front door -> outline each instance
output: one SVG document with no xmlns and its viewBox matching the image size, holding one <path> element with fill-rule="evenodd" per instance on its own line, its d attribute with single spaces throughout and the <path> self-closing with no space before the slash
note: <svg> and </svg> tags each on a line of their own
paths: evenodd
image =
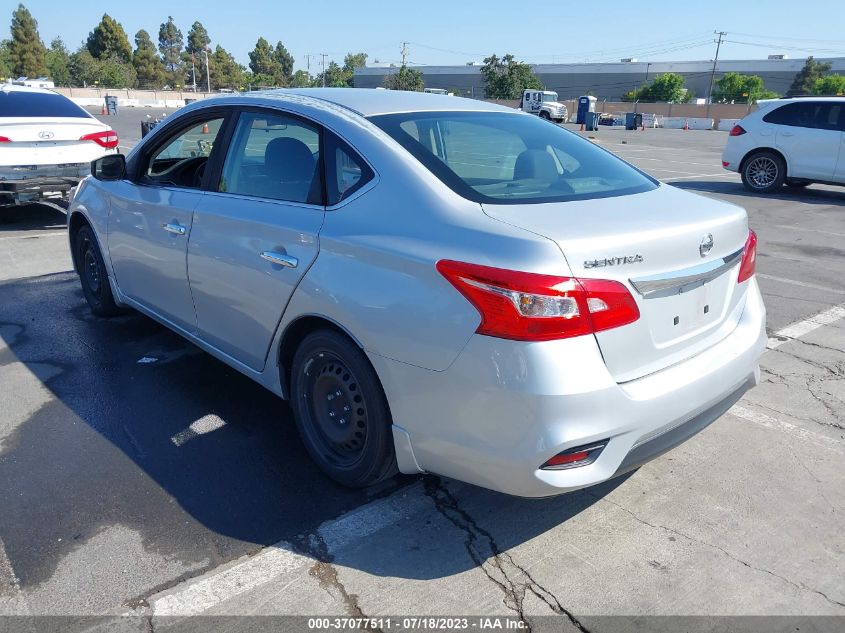
<svg viewBox="0 0 845 633">
<path fill-rule="evenodd" d="M 253 370 L 262 370 L 274 332 L 291 295 L 318 253 L 318 234 L 324 218 L 322 175 L 320 156 L 321 129 L 309 121 L 277 111 L 244 110 L 240 114 L 214 191 L 209 191 L 196 209 L 188 249 L 188 274 L 197 315 L 199 337 Z"/>
<path fill-rule="evenodd" d="M 111 200 L 108 234 L 108 248 L 117 283 L 123 295 L 167 321 L 191 333 L 196 331 L 196 318 L 187 277 L 186 252 L 195 207 L 203 195 L 201 188 L 205 166 L 214 148 L 214 142 L 222 126 L 224 116 L 219 113 L 192 120 L 156 142 L 142 159 L 133 180 L 116 183 Z"/>
</svg>

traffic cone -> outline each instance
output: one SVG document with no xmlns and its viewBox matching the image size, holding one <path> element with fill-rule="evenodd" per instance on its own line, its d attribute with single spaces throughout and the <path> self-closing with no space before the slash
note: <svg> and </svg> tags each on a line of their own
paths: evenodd
<svg viewBox="0 0 845 633">
<path fill-rule="evenodd" d="M 209 134 L 209 128 L 207 123 L 206 122 L 203 126 L 202 131 L 203 134 Z"/>
<path fill-rule="evenodd" d="M 107 113 L 107 111 L 105 103 L 104 103 L 101 110 L 101 115 L 106 115 Z"/>
<path fill-rule="evenodd" d="M 685 121 L 683 128 L 684 131 L 688 131 L 689 129 L 688 121 L 686 118 Z"/>
</svg>

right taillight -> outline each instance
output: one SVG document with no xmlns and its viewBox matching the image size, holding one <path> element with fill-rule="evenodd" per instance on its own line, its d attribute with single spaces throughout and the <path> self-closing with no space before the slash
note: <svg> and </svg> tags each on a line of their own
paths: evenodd
<svg viewBox="0 0 845 633">
<path fill-rule="evenodd" d="M 545 341 L 584 335 L 626 325 L 639 319 L 639 311 L 635 300 L 626 287 L 618 281 L 573 278 L 522 272 L 442 259 L 436 265 L 438 271 L 473 304 L 482 318 L 476 331 L 480 334 L 506 339 L 528 341 Z"/>
<path fill-rule="evenodd" d="M 756 268 L 757 246 L 757 237 L 754 231 L 750 230 L 744 249 L 738 275 L 737 283 L 742 283 L 750 278 L 755 274 Z"/>
<path fill-rule="evenodd" d="M 737 124 L 732 127 L 729 133 L 729 136 L 738 136 L 742 135 L 746 133 L 746 131 L 744 128 Z"/>
<path fill-rule="evenodd" d="M 0 136 L 0 142 L 12 142 L 11 139 L 5 136 Z"/>
</svg>

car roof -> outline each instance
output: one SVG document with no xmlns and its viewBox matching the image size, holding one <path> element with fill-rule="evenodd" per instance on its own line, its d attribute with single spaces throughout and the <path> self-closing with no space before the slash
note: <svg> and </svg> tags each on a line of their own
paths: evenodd
<svg viewBox="0 0 845 633">
<path fill-rule="evenodd" d="M 519 112 L 513 108 L 478 100 L 431 93 L 374 89 L 352 88 L 306 88 L 302 89 L 280 89 L 242 93 L 241 98 L 261 100 L 287 100 L 298 97 L 313 100 L 312 105 L 319 107 L 320 103 L 329 103 L 355 112 L 365 117 L 375 115 L 408 112 L 457 111 L 493 112 Z"/>
<path fill-rule="evenodd" d="M 845 96 L 822 96 L 806 95 L 808 96 L 789 97 L 770 99 L 762 99 L 757 102 L 758 105 L 780 105 L 789 103 L 809 101 L 835 102 L 840 103 L 845 103 Z"/>
<path fill-rule="evenodd" d="M 9 92 L 24 92 L 42 94 L 50 94 L 55 95 L 59 94 L 52 90 L 44 88 L 26 86 L 9 82 L 0 84 L 0 91 Z"/>
</svg>

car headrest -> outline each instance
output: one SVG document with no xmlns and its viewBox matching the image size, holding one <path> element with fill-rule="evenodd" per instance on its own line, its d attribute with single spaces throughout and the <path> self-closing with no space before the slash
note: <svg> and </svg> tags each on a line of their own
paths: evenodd
<svg viewBox="0 0 845 633">
<path fill-rule="evenodd" d="M 513 180 L 528 179 L 538 179 L 551 182 L 557 180 L 559 176 L 554 158 L 547 151 L 536 149 L 526 149 L 517 157 L 514 168 Z"/>
<path fill-rule="evenodd" d="M 272 139 L 267 145 L 265 151 L 265 167 L 267 175 L 286 181 L 309 181 L 313 178 L 315 171 L 315 160 L 309 148 L 303 141 L 293 138 L 285 137 Z"/>
</svg>

